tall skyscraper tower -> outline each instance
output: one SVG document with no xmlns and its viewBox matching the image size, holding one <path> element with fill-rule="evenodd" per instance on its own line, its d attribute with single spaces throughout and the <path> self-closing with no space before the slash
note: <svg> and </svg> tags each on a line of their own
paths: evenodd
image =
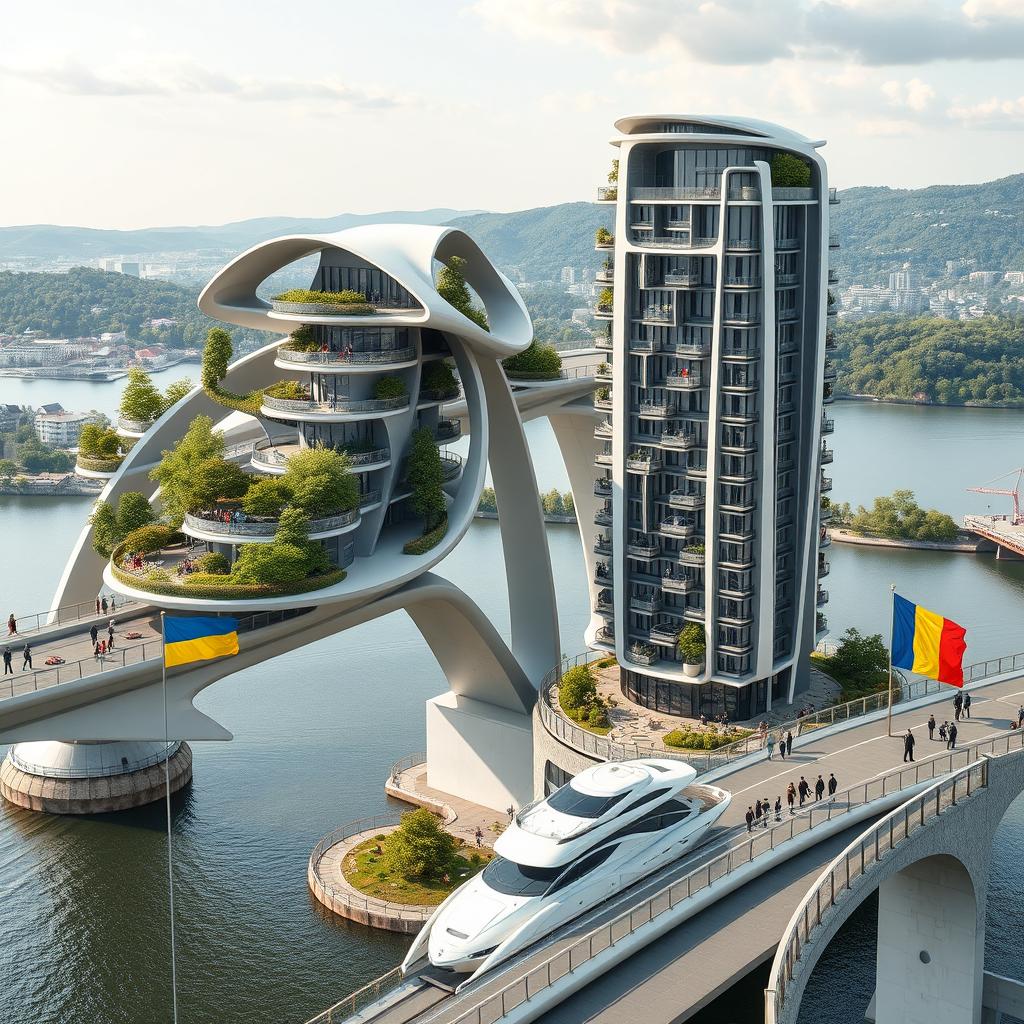
<svg viewBox="0 0 1024 1024">
<path fill-rule="evenodd" d="M 778 702 L 790 702 L 807 685 L 807 655 L 827 629 L 824 617 L 829 477 L 833 367 L 828 358 L 835 315 L 828 252 L 839 244 L 829 229 L 830 204 L 836 202 L 817 143 L 778 126 L 750 119 L 654 115 L 617 120 L 619 157 L 598 200 L 615 205 L 614 235 L 599 229 L 596 247 L 611 257 L 598 275 L 597 317 L 609 325 L 598 345 L 610 353 L 610 368 L 594 402 L 606 418 L 597 428 L 596 493 L 607 500 L 595 518 L 600 532 L 591 551 L 594 614 L 588 639 L 617 653 L 623 692 L 640 705 L 687 716 L 727 713 L 732 720 L 751 718 Z"/>
</svg>

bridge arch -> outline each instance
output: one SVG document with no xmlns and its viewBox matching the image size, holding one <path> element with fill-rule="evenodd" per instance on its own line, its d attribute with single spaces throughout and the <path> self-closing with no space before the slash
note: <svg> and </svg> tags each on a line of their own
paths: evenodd
<svg viewBox="0 0 1024 1024">
<path fill-rule="evenodd" d="M 1016 736 L 994 740 L 994 752 L 919 790 L 916 795 L 863 832 L 825 870 L 794 913 L 778 947 L 766 991 L 765 1024 L 796 1024 L 804 991 L 818 961 L 844 923 L 876 891 L 879 895 L 876 1021 L 980 1021 L 984 969 L 985 915 L 993 836 L 1011 802 L 1024 791 L 1024 752 Z"/>
</svg>

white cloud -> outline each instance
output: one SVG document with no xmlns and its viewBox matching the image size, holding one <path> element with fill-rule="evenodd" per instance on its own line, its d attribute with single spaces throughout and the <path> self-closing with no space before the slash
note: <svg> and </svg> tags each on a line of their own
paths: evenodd
<svg viewBox="0 0 1024 1024">
<path fill-rule="evenodd" d="M 855 128 L 859 135 L 870 137 L 894 137 L 914 134 L 920 130 L 920 126 L 917 122 L 893 118 L 878 118 L 857 121 Z"/>
<path fill-rule="evenodd" d="M 926 110 L 937 94 L 932 86 L 918 78 L 914 78 L 904 82 L 893 80 L 883 83 L 882 91 L 891 105 L 905 107 L 912 111 L 920 113 Z"/>
<path fill-rule="evenodd" d="M 191 96 L 224 97 L 246 102 L 328 101 L 341 103 L 351 108 L 380 109 L 404 105 L 405 101 L 396 96 L 354 88 L 336 79 L 262 79 L 234 77 L 213 72 L 191 62 L 177 61 L 150 68 L 126 67 L 102 74 L 70 59 L 60 64 L 44 67 L 0 66 L 0 75 L 32 83 L 50 92 L 85 97 L 184 97 Z"/>
<path fill-rule="evenodd" d="M 1017 0 L 970 0 L 958 7 L 955 0 L 903 0 L 898 4 L 859 0 L 596 0 L 476 0 L 469 9 L 495 29 L 527 38 L 543 38 L 574 46 L 584 40 L 607 52 L 634 54 L 675 51 L 711 65 L 760 64 L 787 58 L 840 56 L 871 65 L 901 65 L 946 60 L 989 60 L 1018 59 L 1024 51 L 1024 23 Z"/>
<path fill-rule="evenodd" d="M 1008 98 L 1002 99 L 995 97 L 973 104 L 954 103 L 947 111 L 949 118 L 960 122 L 966 127 L 984 128 L 1002 130 L 1024 130 L 1024 95 L 1016 98 Z"/>
</svg>

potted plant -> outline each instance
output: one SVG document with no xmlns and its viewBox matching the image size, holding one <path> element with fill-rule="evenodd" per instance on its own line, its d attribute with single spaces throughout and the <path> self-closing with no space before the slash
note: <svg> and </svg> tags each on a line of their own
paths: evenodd
<svg viewBox="0 0 1024 1024">
<path fill-rule="evenodd" d="M 704 629 L 698 623 L 688 623 L 681 630 L 677 644 L 679 652 L 683 660 L 683 669 L 684 675 L 693 678 L 700 676 L 704 671 L 705 663 L 706 641 Z"/>
</svg>

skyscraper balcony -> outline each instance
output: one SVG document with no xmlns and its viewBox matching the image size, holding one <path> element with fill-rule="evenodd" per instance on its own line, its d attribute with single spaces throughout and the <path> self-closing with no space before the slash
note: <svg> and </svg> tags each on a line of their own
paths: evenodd
<svg viewBox="0 0 1024 1024">
<path fill-rule="evenodd" d="M 686 451 L 695 447 L 698 443 L 696 434 L 692 432 L 666 430 L 660 435 L 659 442 L 661 447 L 675 450 Z"/>
<path fill-rule="evenodd" d="M 669 517 L 662 521 L 659 529 L 662 534 L 671 537 L 689 539 L 696 531 L 696 527 L 691 523 L 679 517 Z"/>
<path fill-rule="evenodd" d="M 793 286 L 799 284 L 801 275 L 798 273 L 775 273 L 775 283 L 776 287 L 784 287 Z"/>
<path fill-rule="evenodd" d="M 829 593 L 826 589 L 819 588 L 817 591 L 816 602 L 819 607 L 822 606 L 829 601 Z"/>
<path fill-rule="evenodd" d="M 742 275 L 738 276 L 726 276 L 724 283 L 725 287 L 736 288 L 749 288 L 760 287 L 762 283 L 762 279 L 760 275 Z"/>
<path fill-rule="evenodd" d="M 666 571 L 666 574 L 662 578 L 661 583 L 663 590 L 674 593 L 685 594 L 692 590 L 695 584 L 693 580 L 687 576 L 674 574 L 670 571 Z"/>
<path fill-rule="evenodd" d="M 597 511 L 594 516 L 594 524 L 601 526 L 611 526 L 613 522 L 613 517 L 612 510 L 609 506 L 605 506 Z"/>
<path fill-rule="evenodd" d="M 631 557 L 643 560 L 649 560 L 657 558 L 660 554 L 661 548 L 659 542 L 647 540 L 635 539 L 627 543 L 626 550 L 627 555 Z"/>
<path fill-rule="evenodd" d="M 821 433 L 824 435 L 830 434 L 834 432 L 835 424 L 834 418 L 823 417 L 821 427 Z"/>
<path fill-rule="evenodd" d="M 680 564 L 689 565 L 698 565 L 703 566 L 705 562 L 705 550 L 703 545 L 695 545 L 683 549 L 677 553 L 677 560 Z"/>
<path fill-rule="evenodd" d="M 613 347 L 613 343 L 611 337 L 606 334 L 601 334 L 596 337 L 594 343 L 596 349 L 604 351 L 610 351 Z"/>
<path fill-rule="evenodd" d="M 663 277 L 663 282 L 665 287 L 682 286 L 692 286 L 700 284 L 702 279 L 702 274 L 698 271 L 678 271 L 676 272 L 666 272 Z"/>
<path fill-rule="evenodd" d="M 832 478 L 822 475 L 820 483 L 820 491 L 823 493 L 831 491 L 833 484 Z"/>
<path fill-rule="evenodd" d="M 618 189 L 617 185 L 611 185 L 607 186 L 600 186 L 597 190 L 597 201 L 600 203 L 613 203 L 617 201 L 617 197 Z"/>
<path fill-rule="evenodd" d="M 629 600 L 629 605 L 632 610 L 647 614 L 651 614 L 660 610 L 662 605 L 662 600 L 660 595 L 656 593 L 649 594 L 631 594 Z"/>
<path fill-rule="evenodd" d="M 668 503 L 670 507 L 689 510 L 698 510 L 704 507 L 706 502 L 705 494 L 689 493 L 679 490 L 674 490 L 668 493 Z"/>
<path fill-rule="evenodd" d="M 701 374 L 682 371 L 678 373 L 667 374 L 661 386 L 672 390 L 689 391 L 697 391 L 707 386 Z"/>
<path fill-rule="evenodd" d="M 719 186 L 705 186 L 703 187 L 635 187 L 630 190 L 629 197 L 631 202 L 645 203 L 654 202 L 688 202 L 694 200 L 719 200 L 721 196 L 721 190 Z"/>
<path fill-rule="evenodd" d="M 828 448 L 826 444 L 823 441 L 820 451 L 820 464 L 825 465 L 833 462 L 834 455 L 834 451 Z"/>
<path fill-rule="evenodd" d="M 834 381 L 837 377 L 837 365 L 830 360 L 826 360 L 824 366 L 824 379 Z"/>
<path fill-rule="evenodd" d="M 830 570 L 830 563 L 825 558 L 819 558 L 817 570 L 817 575 L 819 579 L 823 578 L 829 574 Z"/>
<path fill-rule="evenodd" d="M 611 496 L 612 490 L 612 481 L 607 478 L 598 478 L 594 484 L 594 494 L 599 497 L 607 498 Z"/>
<path fill-rule="evenodd" d="M 595 380 L 600 383 L 611 384 L 613 377 L 613 373 L 611 363 L 600 363 L 595 373 Z"/>
<path fill-rule="evenodd" d="M 797 237 L 776 238 L 775 245 L 776 251 L 784 251 L 795 250 L 800 247 L 800 239 Z"/>
<path fill-rule="evenodd" d="M 635 664 L 648 667 L 658 663 L 661 659 L 661 655 L 656 647 L 649 643 L 639 642 L 632 642 L 626 650 L 626 655 L 627 659 Z"/>
<path fill-rule="evenodd" d="M 340 396 L 325 401 L 286 399 L 276 398 L 269 395 L 263 395 L 262 406 L 269 414 L 278 413 L 291 414 L 300 419 L 371 414 L 389 414 L 406 409 L 410 403 L 410 397 L 406 395 L 380 399 L 352 399 Z"/>
<path fill-rule="evenodd" d="M 600 268 L 595 275 L 595 281 L 599 283 L 610 285 L 614 284 L 614 272 L 612 268 Z"/>
<path fill-rule="evenodd" d="M 642 401 L 637 408 L 637 412 L 641 419 L 666 419 L 674 417 L 677 411 L 675 403 L 664 401 L 659 402 L 655 401 Z"/>
<path fill-rule="evenodd" d="M 727 250 L 742 252 L 760 251 L 761 243 L 760 239 L 747 239 L 731 238 L 727 240 L 726 246 Z"/>
<path fill-rule="evenodd" d="M 652 643 L 673 648 L 678 644 L 679 636 L 682 630 L 682 623 L 668 618 L 659 620 L 650 625 L 649 636 Z"/>
<path fill-rule="evenodd" d="M 603 590 L 597 596 L 595 602 L 595 611 L 601 614 L 605 614 L 610 615 L 614 613 L 614 607 L 612 594 L 612 590 Z"/>
</svg>

